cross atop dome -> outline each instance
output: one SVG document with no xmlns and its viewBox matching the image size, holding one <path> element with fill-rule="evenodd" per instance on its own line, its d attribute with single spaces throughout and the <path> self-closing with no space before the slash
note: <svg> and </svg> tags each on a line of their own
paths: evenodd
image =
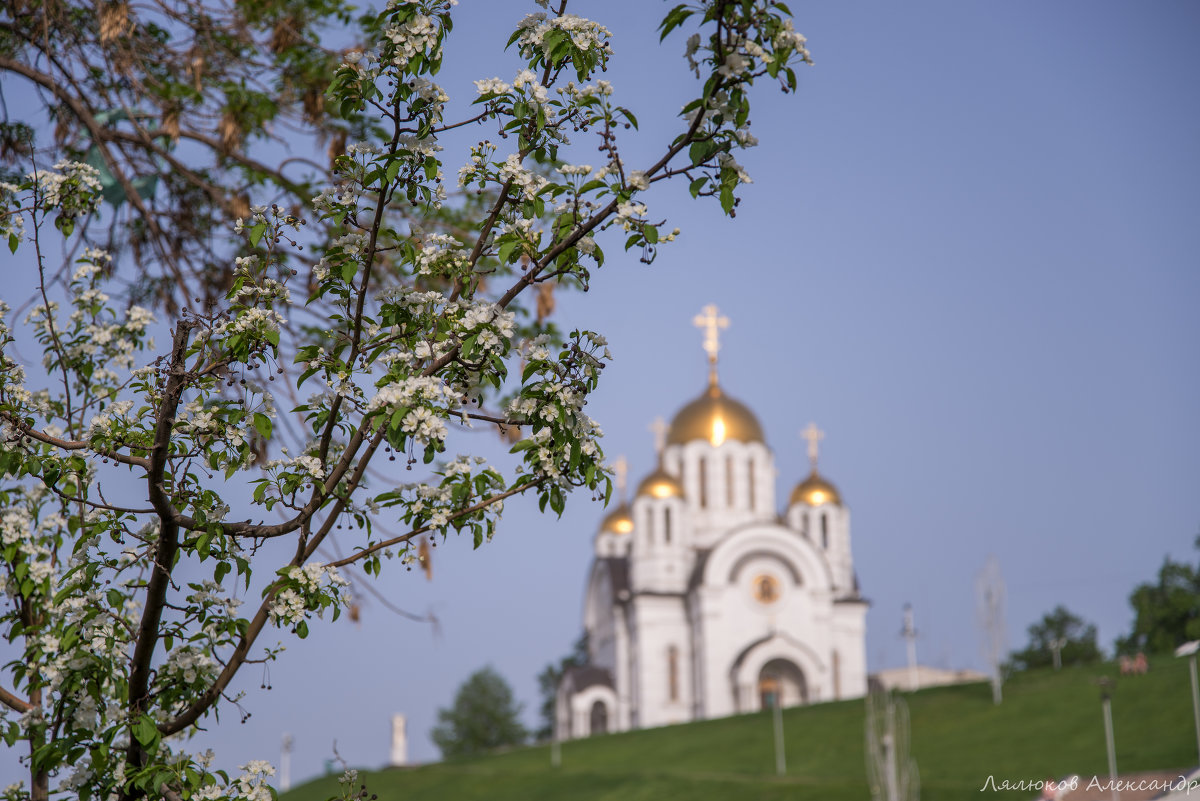
<svg viewBox="0 0 1200 801">
<path fill-rule="evenodd" d="M 661 457 L 666 444 L 667 435 L 669 428 L 662 417 L 656 417 L 652 423 L 647 428 L 654 434 L 655 448 L 657 454 Z"/>
<path fill-rule="evenodd" d="M 728 328 L 730 322 L 728 318 L 719 314 L 719 308 L 714 304 L 709 304 L 702 309 L 702 313 L 693 318 L 693 325 L 703 330 L 704 334 L 703 348 L 707 353 L 710 366 L 710 378 L 712 383 L 716 384 L 716 368 L 720 346 L 719 337 L 720 330 Z"/>
<path fill-rule="evenodd" d="M 812 470 L 816 473 L 819 448 L 819 441 L 824 438 L 825 434 L 818 428 L 814 422 L 810 422 L 807 427 L 800 432 L 801 438 L 807 440 L 808 444 L 808 454 Z"/>
<path fill-rule="evenodd" d="M 618 492 L 618 499 L 621 504 L 625 503 L 626 499 L 628 473 L 629 469 L 627 459 L 623 455 L 615 459 L 612 466 Z"/>
</svg>

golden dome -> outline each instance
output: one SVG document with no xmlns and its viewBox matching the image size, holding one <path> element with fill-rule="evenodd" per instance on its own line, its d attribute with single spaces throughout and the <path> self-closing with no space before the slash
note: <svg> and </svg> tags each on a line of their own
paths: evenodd
<svg viewBox="0 0 1200 801">
<path fill-rule="evenodd" d="M 789 506 L 802 502 L 811 506 L 817 506 L 827 503 L 841 506 L 841 499 L 838 490 L 829 482 L 819 475 L 815 470 L 807 478 L 797 485 L 790 496 Z"/>
<path fill-rule="evenodd" d="M 654 498 L 663 499 L 671 497 L 684 497 L 684 490 L 679 481 L 659 467 L 639 484 L 637 496 L 649 496 Z"/>
<path fill-rule="evenodd" d="M 600 529 L 603 532 L 608 532 L 621 535 L 631 533 L 634 527 L 633 520 L 630 508 L 627 503 L 622 503 L 621 505 L 605 517 L 601 524 Z"/>
<path fill-rule="evenodd" d="M 744 404 L 725 395 L 714 377 L 707 390 L 677 413 L 670 426 L 667 436 L 667 444 L 682 444 L 695 440 L 706 440 L 715 446 L 732 439 L 744 442 L 765 442 L 761 425 L 753 413 Z"/>
</svg>

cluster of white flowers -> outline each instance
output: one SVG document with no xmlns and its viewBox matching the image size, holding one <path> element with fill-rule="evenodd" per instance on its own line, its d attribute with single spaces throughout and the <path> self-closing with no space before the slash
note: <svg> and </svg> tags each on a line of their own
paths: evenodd
<svg viewBox="0 0 1200 801">
<path fill-rule="evenodd" d="M 569 81 L 565 86 L 559 87 L 556 91 L 560 94 L 575 100 L 584 98 L 597 97 L 601 98 L 611 96 L 613 92 L 612 83 L 606 80 L 600 80 L 593 84 L 589 83 L 581 86 L 576 85 L 573 81 Z"/>
<path fill-rule="evenodd" d="M 556 171 L 565 176 L 587 176 L 591 174 L 593 170 L 592 165 L 576 165 L 564 164 L 557 167 Z"/>
<path fill-rule="evenodd" d="M 729 169 L 735 171 L 738 177 L 739 183 L 753 183 L 752 179 L 730 153 L 719 153 L 717 157 L 719 166 L 723 169 Z"/>
<path fill-rule="evenodd" d="M 431 17 L 418 13 L 402 24 L 393 26 L 384 31 L 385 37 L 395 46 L 391 64 L 402 69 L 417 55 L 436 46 L 438 35 L 438 27 Z"/>
<path fill-rule="evenodd" d="M 222 613 L 227 616 L 232 617 L 243 604 L 243 600 L 226 595 L 225 587 L 213 581 L 207 579 L 187 599 L 190 603 L 203 607 L 216 606 L 220 607 Z M 218 509 L 213 511 L 212 516 L 218 519 L 228 513 L 228 507 L 225 507 L 223 515 Z"/>
<path fill-rule="evenodd" d="M 484 328 L 479 334 L 477 341 L 487 349 L 493 350 L 501 343 L 497 335 L 507 341 L 513 337 L 515 330 L 515 314 L 489 302 L 480 302 L 466 306 L 466 310 L 459 321 L 460 330 L 468 333 Z M 490 338 L 484 338 L 490 334 Z"/>
<path fill-rule="evenodd" d="M 187 684 L 193 684 L 198 681 L 210 679 L 216 673 L 216 664 L 212 658 L 201 650 L 190 645 L 182 645 L 169 653 L 166 660 L 159 670 L 159 676 L 169 682 L 176 682 L 181 680 Z"/>
<path fill-rule="evenodd" d="M 367 411 L 408 409 L 401 421 L 401 430 L 411 435 L 417 442 L 444 441 L 447 435 L 447 429 L 443 418 L 449 414 L 449 410 L 461 402 L 459 395 L 437 377 L 412 376 L 383 386 L 367 405 Z"/>
<path fill-rule="evenodd" d="M 88 425 L 88 438 L 110 434 L 114 426 L 119 422 L 127 425 L 135 422 L 128 417 L 128 412 L 132 409 L 134 404 L 132 400 L 122 400 L 111 404 L 102 412 L 93 416 Z"/>
<path fill-rule="evenodd" d="M 499 171 L 499 178 L 503 181 L 511 180 L 514 187 L 522 191 L 527 199 L 531 200 L 550 182 L 542 176 L 526 169 L 522 165 L 522 160 L 520 154 L 510 154 L 506 159 L 504 164 Z"/>
<path fill-rule="evenodd" d="M 411 407 L 424 404 L 440 404 L 448 407 L 457 405 L 460 401 L 459 395 L 442 380 L 432 376 L 411 376 L 381 387 L 367 405 L 368 412 L 384 409 L 390 410 L 403 407 Z"/>
<path fill-rule="evenodd" d="M 278 625 L 292 624 L 302 619 L 308 607 L 308 598 L 321 593 L 328 593 L 337 601 L 347 603 L 349 597 L 346 591 L 349 583 L 335 568 L 320 562 L 311 562 L 302 567 L 290 566 L 281 571 L 281 576 L 285 579 L 294 582 L 294 586 L 287 587 L 278 592 L 272 602 L 270 613 L 272 621 Z"/>
<path fill-rule="evenodd" d="M 406 414 L 401 422 L 401 429 L 419 443 L 427 443 L 431 441 L 444 441 L 447 435 L 447 430 L 444 420 L 433 410 L 428 407 L 420 406 L 412 409 Z"/>
<path fill-rule="evenodd" d="M 776 34 L 772 43 L 776 49 L 790 48 L 806 63 L 811 63 L 811 56 L 806 46 L 807 40 L 803 35 L 795 31 L 792 18 L 785 18 L 780 31 Z"/>
<path fill-rule="evenodd" d="M 533 101 L 535 105 L 540 105 L 546 102 L 548 98 L 548 91 L 538 80 L 536 74 L 528 69 L 524 69 L 513 80 L 513 90 L 525 90 L 526 97 Z"/>
<path fill-rule="evenodd" d="M 79 213 L 93 210 L 100 205 L 102 186 L 99 179 L 99 171 L 91 165 L 75 161 L 63 160 L 53 166 L 53 171 L 32 171 L 25 178 L 35 182 L 41 195 L 42 205 L 46 208 L 61 208 L 72 213 Z"/>
<path fill-rule="evenodd" d="M 304 474 L 317 481 L 323 481 L 325 477 L 324 465 L 317 457 L 306 454 L 289 458 L 272 460 L 263 466 L 267 470 L 277 470 L 283 473 L 295 473 Z"/>
<path fill-rule="evenodd" d="M 421 250 L 417 255 L 413 271 L 418 275 L 427 275 L 453 273 L 465 266 L 469 252 L 458 240 L 451 236 L 440 234 L 431 234 L 426 237 Z"/>
<path fill-rule="evenodd" d="M 457 475 L 470 475 L 475 467 L 486 465 L 487 461 L 484 457 L 459 454 L 456 458 L 446 464 L 441 472 L 447 478 Z"/>
<path fill-rule="evenodd" d="M 278 311 L 251 307 L 244 310 L 233 320 L 219 323 L 213 327 L 213 334 L 218 336 L 225 335 L 233 335 L 241 333 L 250 333 L 261 337 L 270 332 L 278 332 L 282 325 L 286 324 L 286 319 Z"/>
<path fill-rule="evenodd" d="M 632 230 L 640 223 L 644 223 L 647 211 L 646 204 L 631 202 L 618 203 L 617 214 L 614 219 L 614 223 L 618 225 L 627 232 Z"/>
<path fill-rule="evenodd" d="M 365 233 L 355 232 L 344 234 L 344 235 L 333 240 L 330 244 L 331 249 L 335 248 L 340 249 L 347 255 L 354 257 L 360 257 L 369 245 L 370 239 Z"/>
<path fill-rule="evenodd" d="M 285 304 L 291 301 L 290 291 L 286 285 L 274 279 L 264 278 L 260 282 L 244 284 L 230 300 L 234 302 L 246 305 L 277 300 Z"/>
<path fill-rule="evenodd" d="M 408 86 L 420 99 L 439 107 L 448 102 L 449 98 L 444 89 L 437 84 L 425 78 L 418 76 L 409 79 Z M 435 118 L 440 119 L 440 109 Z"/>
<path fill-rule="evenodd" d="M 20 204 L 17 195 L 20 187 L 7 182 L 0 182 L 0 237 L 6 237 L 14 236 L 19 239 L 23 237 L 24 231 L 24 219 L 20 211 Z"/>
<path fill-rule="evenodd" d="M 156 320 L 153 315 L 149 310 L 137 305 L 132 305 L 128 310 L 124 326 L 127 331 L 134 333 L 139 333 L 143 331 Z"/>
<path fill-rule="evenodd" d="M 475 145 L 471 146 L 470 151 L 471 162 L 458 170 L 458 185 L 463 188 L 478 176 L 481 188 L 485 177 L 481 169 L 494 153 L 496 148 L 492 142 L 485 140 Z"/>
<path fill-rule="evenodd" d="M 473 81 L 480 96 L 496 95 L 508 93 L 512 89 L 511 85 L 503 81 L 497 77 L 493 78 Z"/>
<path fill-rule="evenodd" d="M 273 801 L 275 794 L 267 782 L 268 777 L 275 775 L 275 769 L 267 761 L 255 760 L 239 767 L 243 773 L 227 786 L 223 787 L 217 783 L 210 784 L 193 793 L 191 797 L 194 801 L 214 801 L 227 798 L 233 801 Z"/>
<path fill-rule="evenodd" d="M 5 546 L 28 542 L 33 534 L 33 521 L 27 509 L 22 506 L 13 506 L 0 511 L 0 540 Z"/>
<path fill-rule="evenodd" d="M 419 137 L 412 135 L 402 135 L 397 137 L 397 150 L 404 150 L 422 159 L 433 155 L 443 149 L 434 135 Z"/>
<path fill-rule="evenodd" d="M 323 190 L 312 199 L 313 208 L 318 211 L 331 211 L 352 209 L 356 206 L 357 198 L 355 194 L 346 187 L 331 187 Z"/>
<path fill-rule="evenodd" d="M 550 58 L 550 47 L 545 41 L 546 35 L 552 31 L 559 30 L 566 33 L 575 47 L 582 51 L 599 50 L 605 58 L 613 53 L 610 45 L 611 31 L 597 22 L 583 18 L 573 14 L 551 17 L 544 13 L 534 13 L 526 16 L 518 25 L 519 36 L 518 43 L 521 53 L 529 58 L 535 50 L 541 50 L 546 58 Z"/>
<path fill-rule="evenodd" d="M 272 623 L 279 626 L 288 625 L 303 619 L 306 609 L 306 603 L 302 595 L 293 589 L 288 588 L 278 592 L 275 596 L 270 609 L 270 616 Z"/>
</svg>

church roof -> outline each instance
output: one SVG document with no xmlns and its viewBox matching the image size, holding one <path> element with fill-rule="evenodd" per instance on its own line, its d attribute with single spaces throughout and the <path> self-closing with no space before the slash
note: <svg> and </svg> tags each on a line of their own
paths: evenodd
<svg viewBox="0 0 1200 801">
<path fill-rule="evenodd" d="M 631 533 L 634 527 L 631 509 L 627 503 L 621 503 L 617 508 L 606 516 L 599 527 L 602 532 L 608 532 L 620 535 Z"/>
<path fill-rule="evenodd" d="M 661 466 L 649 475 L 638 485 L 637 496 L 648 496 L 659 499 L 684 496 L 684 489 L 677 479 L 669 474 Z"/>
<path fill-rule="evenodd" d="M 834 485 L 818 474 L 815 467 L 808 477 L 797 485 L 790 496 L 789 506 L 799 503 L 804 503 L 811 506 L 818 506 L 826 504 L 842 505 L 840 494 Z"/>
<path fill-rule="evenodd" d="M 611 672 L 606 668 L 590 665 L 567 667 L 562 680 L 570 682 L 572 687 L 575 692 L 597 685 L 613 688 L 615 687 Z"/>
<path fill-rule="evenodd" d="M 762 427 L 754 413 L 745 405 L 725 394 L 718 383 L 714 372 L 711 376 L 708 388 L 697 398 L 682 408 L 671 422 L 667 436 L 667 445 L 683 444 L 696 440 L 705 440 L 716 446 L 727 440 L 737 440 L 743 442 L 765 442 Z"/>
</svg>

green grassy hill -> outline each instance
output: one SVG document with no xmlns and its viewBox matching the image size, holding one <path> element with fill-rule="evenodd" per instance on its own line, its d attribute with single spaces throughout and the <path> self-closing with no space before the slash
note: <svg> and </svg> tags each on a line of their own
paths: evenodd
<svg viewBox="0 0 1200 801">
<path fill-rule="evenodd" d="M 483 757 L 412 768 L 360 772 L 360 779 L 380 801 L 509 801 L 701 801 L 735 799 L 816 799 L 828 801 L 869 800 L 864 761 L 864 704 L 860 699 L 785 710 L 787 776 L 775 777 L 771 721 L 767 713 L 599 737 L 562 744 L 562 767 L 552 769 L 547 745 Z M 1117 677 L 1115 665 L 1034 672 L 1015 677 L 1005 687 L 1003 705 L 993 706 L 989 685 L 977 684 L 927 690 L 906 696 L 910 708 L 912 753 L 918 764 L 925 801 L 955 801 L 978 796 L 987 778 L 1036 781 L 1049 775 L 1107 775 L 1099 676 Z M 1165 656 L 1151 660 L 1150 674 L 1117 679 L 1113 708 L 1118 768 L 1123 773 L 1194 766 L 1197 758 L 1186 661 Z M 282 801 L 325 801 L 338 791 L 336 777 L 327 777 L 285 793 Z M 987 792 L 987 797 L 1030 798 L 1037 793 Z"/>
</svg>

